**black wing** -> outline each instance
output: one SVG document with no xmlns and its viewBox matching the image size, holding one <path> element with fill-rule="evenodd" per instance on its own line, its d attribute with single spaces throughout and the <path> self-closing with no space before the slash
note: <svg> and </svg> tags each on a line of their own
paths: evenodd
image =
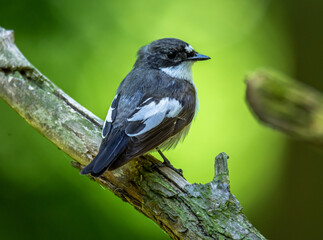
<svg viewBox="0 0 323 240">
<path fill-rule="evenodd" d="M 183 105 L 181 102 L 173 98 L 148 98 L 140 104 L 127 120 L 126 125 L 125 132 L 128 137 L 130 137 L 126 151 L 118 160 L 113 162 L 109 167 L 109 171 L 121 166 L 128 161 L 149 151 L 157 147 L 175 135 L 183 130 L 186 126 L 190 124 L 194 116 L 195 110 L 195 101 L 190 104 Z"/>
</svg>

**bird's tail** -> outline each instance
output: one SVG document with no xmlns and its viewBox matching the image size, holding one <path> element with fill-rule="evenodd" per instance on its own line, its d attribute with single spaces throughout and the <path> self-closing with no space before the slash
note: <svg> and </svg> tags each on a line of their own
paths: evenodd
<svg viewBox="0 0 323 240">
<path fill-rule="evenodd" d="M 114 161 L 116 161 L 118 157 L 122 154 L 128 144 L 129 138 L 125 133 L 124 131 L 116 133 L 112 138 L 111 138 L 105 142 L 103 141 L 100 148 L 99 152 L 96 157 L 92 160 L 92 162 L 83 169 L 82 168 L 81 174 L 90 174 L 95 177 L 98 177 L 104 173 Z"/>
</svg>

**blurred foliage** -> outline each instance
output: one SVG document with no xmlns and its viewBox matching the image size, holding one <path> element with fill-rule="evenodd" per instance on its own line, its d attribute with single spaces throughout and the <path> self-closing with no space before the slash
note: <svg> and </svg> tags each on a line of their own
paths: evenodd
<svg viewBox="0 0 323 240">
<path fill-rule="evenodd" d="M 230 155 L 229 165 L 232 191 L 241 202 L 246 214 L 257 228 L 270 239 L 314 239 L 318 236 L 322 207 L 315 205 L 323 201 L 319 186 L 322 182 L 322 152 L 287 138 L 281 134 L 260 125 L 251 114 L 244 100 L 245 87 L 243 79 L 247 72 L 262 66 L 269 66 L 323 89 L 321 69 L 322 61 L 322 24 L 321 4 L 313 0 L 307 2 L 256 0 L 234 1 L 230 0 L 174 1 L 111 1 L 97 0 L 92 2 L 69 0 L 64 1 L 44 0 L 1 0 L 0 25 L 7 29 L 14 29 L 18 47 L 37 68 L 77 101 L 103 119 L 120 81 L 131 70 L 138 48 L 158 38 L 175 37 L 188 42 L 201 53 L 212 57 L 211 61 L 195 64 L 193 71 L 200 102 L 199 113 L 185 142 L 166 154 L 175 166 L 183 169 L 185 175 L 190 182 L 207 182 L 212 179 L 214 156 L 223 151 Z M 131 239 L 168 239 L 153 222 L 135 211 L 129 206 L 85 177 L 80 176 L 69 164 L 70 158 L 34 130 L 1 100 L 0 137 L 0 239 L 84 239 L 88 238 Z"/>
</svg>

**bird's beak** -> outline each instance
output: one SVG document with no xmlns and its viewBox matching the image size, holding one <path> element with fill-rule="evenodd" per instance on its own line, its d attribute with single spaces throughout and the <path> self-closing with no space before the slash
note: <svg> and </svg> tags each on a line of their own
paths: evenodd
<svg viewBox="0 0 323 240">
<path fill-rule="evenodd" d="M 197 53 L 195 53 L 194 56 L 186 58 L 188 59 L 186 60 L 193 61 L 201 61 L 210 59 L 210 57 L 208 57 L 208 56 Z"/>
</svg>

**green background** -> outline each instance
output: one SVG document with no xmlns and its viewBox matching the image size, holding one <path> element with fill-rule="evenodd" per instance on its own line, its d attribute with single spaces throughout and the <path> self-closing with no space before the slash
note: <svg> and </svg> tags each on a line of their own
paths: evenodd
<svg viewBox="0 0 323 240">
<path fill-rule="evenodd" d="M 85 1 L 67 0 L 63 1 L 47 0 L 0 0 L 0 26 L 15 30 L 16 43 L 25 56 L 42 72 L 78 102 L 103 119 L 119 83 L 131 69 L 139 47 L 159 38 L 176 37 L 188 42 L 200 53 L 210 56 L 212 60 L 195 64 L 193 74 L 198 91 L 200 104 L 199 113 L 186 140 L 174 150 L 165 153 L 174 165 L 183 169 L 185 177 L 191 182 L 207 183 L 212 179 L 214 156 L 223 151 L 230 155 L 229 166 L 232 192 L 236 195 L 244 208 L 244 212 L 255 226 L 269 239 L 319 239 L 321 233 L 323 192 L 322 187 L 323 152 L 259 124 L 246 105 L 244 76 L 255 68 L 266 66 L 276 69 L 322 90 L 323 84 L 321 71 L 323 51 L 322 4 L 317 0 L 301 1 L 234 0 L 166 1 L 109 1 L 105 0 Z M 88 178 L 80 175 L 77 170 L 70 166 L 70 158 L 28 125 L 4 102 L 0 100 L 0 239 L 170 239 L 154 223 Z"/>
</svg>

